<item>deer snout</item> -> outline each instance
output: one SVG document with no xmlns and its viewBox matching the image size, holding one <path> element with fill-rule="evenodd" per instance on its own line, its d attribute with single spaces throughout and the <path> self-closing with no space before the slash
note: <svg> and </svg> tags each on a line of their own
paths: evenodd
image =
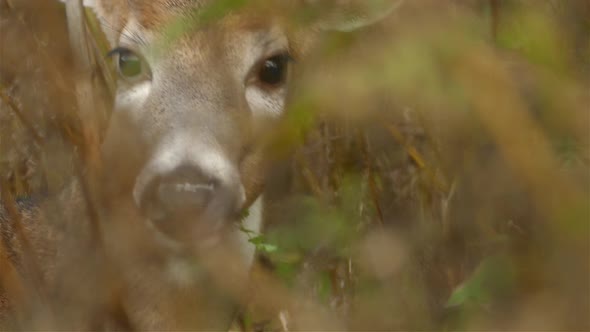
<svg viewBox="0 0 590 332">
<path fill-rule="evenodd" d="M 161 174 L 157 174 L 148 182 L 140 196 L 138 204 L 145 217 L 160 231 L 176 240 L 192 242 L 213 237 L 231 220 L 235 219 L 239 212 L 243 198 L 242 192 L 239 186 L 233 185 L 204 171 L 196 166 L 185 165 Z"/>
<path fill-rule="evenodd" d="M 207 176 L 201 171 L 195 167 L 184 166 L 165 174 L 155 176 L 147 186 L 140 201 L 141 207 L 150 219 L 155 220 L 160 219 L 177 214 L 185 214 L 188 216 L 200 215 L 205 209 L 212 197 L 215 190 L 219 185 L 217 180 Z"/>
</svg>

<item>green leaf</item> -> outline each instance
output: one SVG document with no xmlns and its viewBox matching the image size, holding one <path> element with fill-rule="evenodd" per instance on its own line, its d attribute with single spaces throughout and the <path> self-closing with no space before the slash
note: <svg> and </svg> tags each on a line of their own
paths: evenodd
<svg viewBox="0 0 590 332">
<path fill-rule="evenodd" d="M 275 245 L 270 244 L 266 243 L 264 238 L 261 234 L 257 236 L 253 237 L 248 240 L 250 243 L 254 244 L 257 250 L 262 251 L 267 253 L 271 253 L 277 251 L 278 247 Z"/>
<path fill-rule="evenodd" d="M 484 259 L 475 270 L 469 279 L 468 279 L 454 290 L 446 304 L 447 307 L 469 304 L 486 305 L 493 301 L 493 299 L 509 292 L 512 288 L 515 277 L 515 272 L 510 260 L 504 255 L 495 255 Z"/>
</svg>

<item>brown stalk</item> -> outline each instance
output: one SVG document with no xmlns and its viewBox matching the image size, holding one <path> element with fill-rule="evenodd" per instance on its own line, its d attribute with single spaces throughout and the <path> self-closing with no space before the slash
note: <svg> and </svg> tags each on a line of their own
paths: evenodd
<svg viewBox="0 0 590 332">
<path fill-rule="evenodd" d="M 5 92 L 5 88 L 0 83 L 0 98 L 11 110 L 31 135 L 36 143 L 40 145 L 42 144 L 42 139 L 41 135 L 37 132 L 33 126 L 24 115 L 17 105 L 15 101 Z"/>
<path fill-rule="evenodd" d="M 8 257 L 5 251 L 8 247 L 8 244 L 2 241 L 3 245 L 0 245 L 0 272 L 0 290 L 9 300 L 9 307 L 13 312 L 15 307 L 19 307 L 26 306 L 27 299 L 30 299 L 27 288 L 21 279 L 17 270 Z"/>
<path fill-rule="evenodd" d="M 50 75 L 55 78 L 54 83 L 55 81 L 57 87 L 62 91 L 67 91 L 69 90 L 64 77 L 60 71 L 58 70 L 59 66 L 57 66 L 53 59 L 46 51 L 42 41 L 40 41 L 36 34 L 27 23 L 23 15 L 18 15 L 18 17 L 23 26 L 25 27 L 34 40 L 37 46 L 36 52 L 37 50 L 43 58 L 43 61 L 49 64 L 44 68 L 49 71 Z M 8 2 L 9 6 L 14 7 L 10 2 Z"/>
<path fill-rule="evenodd" d="M 491 18 L 491 29 L 492 41 L 497 42 L 500 14 L 500 7 L 499 0 L 490 0 Z"/>
<path fill-rule="evenodd" d="M 86 17 L 81 0 L 67 0 L 66 5 L 67 21 L 71 47 L 75 59 L 78 76 L 76 83 L 76 97 L 79 115 L 81 121 L 83 141 L 81 145 L 83 149 L 83 159 L 85 167 L 76 162 L 74 166 L 79 180 L 83 196 L 86 202 L 86 211 L 91 223 L 94 244 L 102 248 L 102 236 L 99 221 L 99 214 L 93 203 L 92 194 L 100 171 L 99 136 L 97 125 L 99 119 L 98 110 L 94 102 L 96 96 L 93 90 L 91 75 L 94 65 L 93 54 L 90 50 L 88 38 Z"/>
<path fill-rule="evenodd" d="M 75 86 L 76 92 L 76 99 L 82 127 L 82 132 L 84 139 L 84 160 L 89 172 L 94 175 L 98 170 L 100 165 L 98 148 L 100 140 L 97 125 L 103 117 L 95 103 L 96 99 L 92 82 L 92 72 L 94 67 L 93 54 L 90 50 L 88 39 L 86 18 L 81 0 L 68 0 L 66 3 L 66 9 L 68 28 L 72 53 L 76 63 L 76 71 L 78 75 Z"/>
<path fill-rule="evenodd" d="M 30 274 L 36 289 L 39 294 L 42 292 L 43 278 L 31 244 L 25 233 L 21 215 L 11 194 L 8 189 L 8 185 L 4 179 L 0 179 L 0 196 L 1 202 L 12 221 L 10 225 L 22 247 L 23 255 L 23 265 Z M 40 145 L 43 143 L 41 137 L 19 108 L 16 103 L 5 91 L 4 87 L 0 85 L 0 97 L 8 106 L 31 135 L 36 143 Z M 5 243 L 6 250 L 10 250 L 10 243 Z"/>
<path fill-rule="evenodd" d="M 94 17 L 90 15 L 86 10 L 84 14 L 87 31 L 88 31 L 90 35 L 88 39 L 91 45 L 93 53 L 95 54 L 95 59 L 102 77 L 109 93 L 109 97 L 114 97 L 116 86 L 116 82 L 113 71 L 109 66 L 103 55 L 108 51 L 108 42 L 100 30 L 99 24 Z"/>
<path fill-rule="evenodd" d="M 359 139 L 361 142 L 361 153 L 362 153 L 365 165 L 365 171 L 367 174 L 369 187 L 370 191 L 371 199 L 376 210 L 380 227 L 384 225 L 384 219 L 383 215 L 382 210 L 379 203 L 379 196 L 377 190 L 377 186 L 375 180 L 374 173 L 370 157 L 369 144 L 368 139 L 366 133 L 359 131 L 358 134 Z"/>
<path fill-rule="evenodd" d="M 326 196 L 319 182 L 313 173 L 308 166 L 303 156 L 299 152 L 295 152 L 295 160 L 300 169 L 301 173 L 315 196 L 325 201 Z"/>
<path fill-rule="evenodd" d="M 77 160 L 74 166 L 77 174 L 83 198 L 86 203 L 86 212 L 89 219 L 91 228 L 92 244 L 99 254 L 103 255 L 106 263 L 106 277 L 110 280 L 119 278 L 116 269 L 116 265 L 106 252 L 99 215 L 93 195 L 98 185 L 97 180 L 101 170 L 99 148 L 100 144 L 99 123 L 104 123 L 105 117 L 94 102 L 97 97 L 92 79 L 92 74 L 95 68 L 95 59 L 110 94 L 113 92 L 112 88 L 114 84 L 105 62 L 96 54 L 101 52 L 97 42 L 89 32 L 88 17 L 80 0 L 67 0 L 66 9 L 70 42 L 75 60 L 78 76 L 76 83 L 76 98 L 82 127 L 83 143 L 83 159 L 85 167 Z M 105 314 L 112 318 L 123 328 L 129 330 L 135 330 L 123 305 L 122 291 L 115 289 L 105 306 Z"/>
<path fill-rule="evenodd" d="M 44 295 L 44 279 L 31 243 L 26 235 L 22 220 L 22 216 L 18 209 L 15 201 L 10 192 L 8 191 L 6 182 L 4 180 L 0 180 L 0 201 L 4 207 L 11 221 L 10 223 L 10 227 L 20 244 L 22 249 L 22 257 L 21 259 L 23 267 L 32 281 L 36 291 L 45 301 L 46 297 Z M 10 247 L 10 243 L 6 243 L 6 247 Z"/>
<path fill-rule="evenodd" d="M 418 150 L 413 146 L 409 144 L 403 135 L 395 126 L 391 124 L 387 124 L 385 127 L 396 141 L 403 147 L 408 155 L 416 165 L 421 171 L 425 172 L 432 182 L 440 190 L 444 192 L 448 192 L 448 186 L 440 178 L 436 176 L 433 170 L 429 167 L 427 165 L 424 159 Z"/>
</svg>

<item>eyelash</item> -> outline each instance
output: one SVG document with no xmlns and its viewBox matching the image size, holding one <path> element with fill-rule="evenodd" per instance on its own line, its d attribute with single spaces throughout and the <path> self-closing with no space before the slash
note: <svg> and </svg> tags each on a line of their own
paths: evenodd
<svg viewBox="0 0 590 332">
<path fill-rule="evenodd" d="M 106 55 L 107 58 L 111 58 L 115 56 L 120 54 L 121 53 L 130 51 L 132 51 L 127 48 L 123 47 L 117 47 L 109 51 Z"/>
</svg>

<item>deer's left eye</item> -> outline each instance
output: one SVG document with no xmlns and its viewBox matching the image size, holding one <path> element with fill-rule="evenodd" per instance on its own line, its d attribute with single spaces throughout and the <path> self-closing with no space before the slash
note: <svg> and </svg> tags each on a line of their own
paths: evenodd
<svg viewBox="0 0 590 332">
<path fill-rule="evenodd" d="M 117 68 L 119 75 L 124 79 L 130 80 L 134 80 L 140 78 L 146 74 L 147 69 L 146 65 L 144 61 L 139 55 L 132 51 L 126 48 L 118 47 L 108 53 L 109 56 L 116 56 L 116 60 Z"/>
<path fill-rule="evenodd" d="M 288 54 L 280 54 L 278 55 L 272 56 L 263 61 L 260 66 L 257 74 L 257 78 L 260 83 L 268 87 L 277 87 L 285 83 L 287 77 L 288 71 L 288 66 L 291 59 Z"/>
</svg>

